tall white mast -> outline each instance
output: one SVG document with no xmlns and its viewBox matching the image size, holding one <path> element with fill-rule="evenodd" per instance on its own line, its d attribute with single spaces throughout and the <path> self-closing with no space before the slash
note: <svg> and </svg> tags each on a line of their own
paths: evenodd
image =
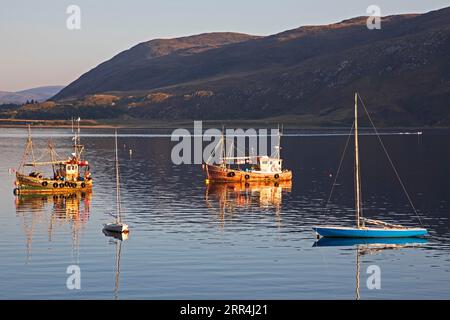
<svg viewBox="0 0 450 320">
<path fill-rule="evenodd" d="M 74 132 L 74 138 L 73 136 L 74 145 L 73 145 L 75 157 L 79 160 L 81 159 L 81 155 L 83 151 L 84 147 L 81 145 L 80 122 L 81 120 L 79 116 L 75 121 L 77 121 L 77 127 L 74 131 L 73 124 L 74 119 L 72 117 L 72 132 Z"/>
<path fill-rule="evenodd" d="M 29 147 L 31 151 L 32 159 L 33 163 L 33 167 L 36 168 L 36 162 L 34 152 L 32 140 L 31 133 L 31 127 L 28 123 L 28 141 Z"/>
<path fill-rule="evenodd" d="M 358 133 L 358 120 L 357 105 L 358 93 L 355 93 L 355 112 L 354 110 L 355 116 L 355 195 L 356 193 L 355 201 L 356 213 L 357 227 L 359 228 L 361 227 L 360 218 L 362 214 L 361 201 L 361 192 L 360 169 L 359 156 Z"/>
<path fill-rule="evenodd" d="M 117 212 L 117 216 L 116 218 L 119 223 L 121 222 L 121 212 L 120 193 L 120 188 L 119 171 L 118 152 L 117 133 L 117 131 L 115 131 L 115 157 L 116 177 L 116 200 Z"/>
<path fill-rule="evenodd" d="M 284 127 L 282 123 L 281 128 L 281 132 L 280 130 L 280 126 L 278 126 L 278 159 L 282 158 L 281 157 L 281 136 L 283 133 L 283 129 Z"/>
<path fill-rule="evenodd" d="M 222 130 L 221 145 L 221 151 L 222 163 L 225 164 L 226 152 L 226 144 L 224 134 L 224 126 L 222 126 Z"/>
</svg>

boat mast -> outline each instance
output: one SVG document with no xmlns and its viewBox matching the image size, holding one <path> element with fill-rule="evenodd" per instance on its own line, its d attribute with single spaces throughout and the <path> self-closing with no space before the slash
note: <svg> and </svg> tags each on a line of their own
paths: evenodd
<svg viewBox="0 0 450 320">
<path fill-rule="evenodd" d="M 73 148 L 74 146 L 74 153 L 77 158 L 78 156 L 77 147 L 78 141 L 77 143 L 78 137 L 77 138 L 77 133 L 76 130 L 73 138 L 74 143 Z M 72 132 L 74 132 L 73 129 L 73 117 L 72 120 Z"/>
<path fill-rule="evenodd" d="M 81 155 L 85 146 L 81 145 L 80 130 L 80 122 L 81 120 L 79 116 L 77 120 L 77 128 L 75 132 L 74 139 L 73 137 L 74 143 L 74 149 L 75 157 L 79 160 L 81 159 Z M 73 122 L 72 124 L 72 133 L 73 131 Z"/>
<path fill-rule="evenodd" d="M 282 134 L 280 130 L 280 126 L 278 123 L 278 143 L 277 150 L 278 148 L 277 153 L 278 157 L 276 158 L 280 159 L 281 155 L 280 156 L 281 150 L 280 151 L 281 147 L 281 134 Z"/>
<path fill-rule="evenodd" d="M 115 131 L 115 157 L 116 177 L 116 200 L 117 214 L 116 218 L 119 223 L 121 222 L 121 212 L 120 193 L 120 189 L 119 172 L 118 153 L 117 133 L 117 131 Z"/>
<path fill-rule="evenodd" d="M 357 105 L 358 93 L 355 93 L 355 108 L 354 112 L 355 116 L 355 195 L 356 193 L 355 201 L 356 213 L 357 227 L 359 228 L 361 227 L 361 223 L 360 219 L 362 214 L 361 201 L 361 185 L 360 177 L 361 179 L 360 172 L 359 152 L 358 135 L 358 113 Z"/>
<path fill-rule="evenodd" d="M 28 127 L 28 142 L 31 152 L 33 164 L 34 168 L 35 166 L 36 168 L 35 161 L 36 163 L 35 158 L 34 152 L 32 139 L 31 132 L 31 128 L 29 124 Z"/>
<path fill-rule="evenodd" d="M 21 172 L 22 169 L 25 165 L 28 158 L 31 152 L 32 161 L 32 165 L 35 169 L 36 167 L 36 163 L 35 158 L 31 133 L 31 128 L 29 124 L 28 125 L 28 135 L 27 142 L 25 148 L 24 155 L 23 153 L 22 161 L 17 170 L 17 171 Z"/>
<path fill-rule="evenodd" d="M 226 165 L 226 159 L 225 161 L 226 156 L 225 143 L 224 130 L 224 126 L 222 126 L 222 130 L 221 143 L 221 150 L 222 164 Z"/>
</svg>

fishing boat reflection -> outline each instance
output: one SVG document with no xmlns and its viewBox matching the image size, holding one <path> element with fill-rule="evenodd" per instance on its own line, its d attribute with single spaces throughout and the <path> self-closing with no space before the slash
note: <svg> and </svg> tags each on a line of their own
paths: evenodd
<svg viewBox="0 0 450 320">
<path fill-rule="evenodd" d="M 129 235 L 129 233 L 123 233 L 113 232 L 103 229 L 103 231 L 104 235 L 111 238 L 110 244 L 111 243 L 115 244 L 116 248 L 115 265 L 115 280 L 114 293 L 114 297 L 116 300 L 119 299 L 119 294 L 120 272 L 120 263 L 122 247 L 122 242 L 127 240 Z"/>
<path fill-rule="evenodd" d="M 314 243 L 313 247 L 355 247 L 356 253 L 356 274 L 355 281 L 356 279 L 355 292 L 356 300 L 360 300 L 360 278 L 361 260 L 362 256 L 376 254 L 386 250 L 400 250 L 406 248 L 416 248 L 428 242 L 428 240 L 424 238 L 327 238 L 323 237 Z"/>
<path fill-rule="evenodd" d="M 70 224 L 73 244 L 77 251 L 80 231 L 89 219 L 90 206 L 92 194 L 89 192 L 81 192 L 79 193 L 51 195 L 37 194 L 25 194 L 15 197 L 16 216 L 20 219 L 26 236 L 27 260 L 31 256 L 33 236 L 36 229 L 43 225 L 47 228 L 48 236 L 48 240 L 52 241 L 53 236 L 55 229 L 66 224 Z"/>
<path fill-rule="evenodd" d="M 275 182 L 265 181 L 263 182 L 256 182 L 218 183 L 208 183 L 205 195 L 205 200 L 208 207 L 219 213 L 222 223 L 224 223 L 226 215 L 233 215 L 236 209 L 246 209 L 261 208 L 274 209 L 279 223 L 280 221 L 281 208 L 283 193 L 291 192 L 292 186 L 292 181 L 285 181 Z"/>
</svg>

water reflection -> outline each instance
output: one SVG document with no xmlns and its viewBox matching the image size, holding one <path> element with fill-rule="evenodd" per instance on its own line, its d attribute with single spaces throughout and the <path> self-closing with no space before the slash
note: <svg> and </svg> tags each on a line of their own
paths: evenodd
<svg viewBox="0 0 450 320">
<path fill-rule="evenodd" d="M 333 178 L 328 175 L 336 170 L 346 137 L 285 137 L 283 153 L 287 166 L 297 172 L 292 185 L 281 191 L 276 186 L 214 185 L 205 186 L 201 168 L 187 165 L 177 166 L 171 162 L 171 149 L 174 144 L 169 138 L 139 137 L 121 138 L 126 147 L 118 149 L 122 164 L 124 201 L 128 221 L 136 227 L 130 239 L 123 244 L 101 234 L 101 226 L 111 218 L 105 213 L 114 209 L 114 175 L 112 130 L 91 129 L 86 131 L 97 135 L 84 139 L 97 178 L 92 199 L 54 199 L 50 196 L 39 196 L 34 200 L 14 197 L 11 191 L 12 176 L 8 175 L 8 169 L 21 161 L 24 138 L 0 139 L 0 166 L 2 215 L 0 219 L 3 226 L 0 274 L 1 291 L 0 298 L 17 299 L 81 298 L 102 299 L 162 299 L 210 298 L 215 299 L 307 299 L 354 298 L 356 246 L 368 243 L 346 243 L 347 247 L 326 247 L 321 240 L 319 248 L 312 248 L 313 238 L 312 225 L 338 222 L 345 224 L 354 222 L 353 165 L 344 166 L 330 213 L 323 210 Z M 392 160 L 399 166 L 419 211 L 432 232 L 428 242 L 419 249 L 387 249 L 385 240 L 381 249 L 370 246 L 371 252 L 381 252 L 372 256 L 359 253 L 361 269 L 361 298 L 411 299 L 435 298 L 440 299 L 449 297 L 450 253 L 450 143 L 449 134 L 430 135 L 425 133 L 419 146 L 411 137 L 400 136 L 386 137 L 385 142 L 389 150 L 393 150 Z M 394 219 L 400 223 L 408 224 L 414 219 L 407 201 L 388 167 L 383 153 L 373 151 L 377 138 L 367 136 L 362 153 L 372 170 L 364 170 L 366 184 L 363 188 L 368 216 L 373 213 L 381 219 Z M 67 290 L 63 282 L 64 272 L 76 244 L 71 234 L 78 229 L 80 266 L 91 271 L 83 277 L 81 293 Z M 365 268 L 374 263 L 384 267 L 382 291 L 365 289 Z M 36 129 L 40 133 L 53 136 L 61 152 L 71 152 L 71 140 L 57 135 L 70 130 L 56 129 Z M 25 239 L 32 248 L 32 262 L 26 263 Z M 47 139 L 35 138 L 36 145 L 46 146 Z M 22 132 L 23 129 L 0 129 L 7 133 Z M 89 208 L 88 214 L 84 213 L 84 201 Z M 134 150 L 129 161 L 129 149 Z M 128 131 L 138 134 L 145 131 Z"/>
<path fill-rule="evenodd" d="M 223 227 L 227 215 L 232 216 L 236 209 L 248 209 L 257 208 L 274 209 L 277 221 L 281 225 L 281 209 L 283 193 L 291 192 L 292 186 L 292 181 L 274 182 L 264 182 L 210 183 L 206 185 L 205 200 L 207 207 L 211 209 L 219 215 Z"/>
<path fill-rule="evenodd" d="M 125 233 L 111 232 L 103 229 L 103 234 L 104 232 L 105 236 L 110 237 L 110 243 L 116 244 L 115 245 L 116 249 L 115 264 L 115 280 L 114 293 L 114 297 L 117 301 L 119 299 L 119 295 L 120 273 L 120 263 L 122 247 L 122 241 L 126 241 L 128 238 L 129 233 Z"/>
<path fill-rule="evenodd" d="M 56 195 L 35 195 L 37 194 L 21 195 L 15 197 L 16 216 L 21 220 L 21 224 L 26 237 L 26 241 L 27 261 L 31 257 L 32 249 L 33 235 L 38 226 L 46 226 L 48 234 L 48 241 L 52 241 L 55 230 L 60 227 L 67 224 L 71 225 L 71 230 L 72 244 L 77 252 L 79 245 L 79 235 L 80 231 L 89 219 L 91 199 L 92 193 L 79 192 L 81 193 L 62 194 Z"/>
<path fill-rule="evenodd" d="M 362 256 L 376 254 L 388 250 L 398 250 L 406 248 L 415 248 L 427 243 L 429 241 L 424 238 L 325 238 L 323 237 L 314 243 L 313 247 L 355 247 L 356 254 L 355 299 L 358 300 L 361 298 L 360 289 L 360 273 Z"/>
</svg>

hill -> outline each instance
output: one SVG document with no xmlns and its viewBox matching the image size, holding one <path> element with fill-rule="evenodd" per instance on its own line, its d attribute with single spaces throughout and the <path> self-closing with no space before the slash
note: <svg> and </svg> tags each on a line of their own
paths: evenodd
<svg viewBox="0 0 450 320">
<path fill-rule="evenodd" d="M 15 92 L 0 91 L 0 104 L 22 104 L 28 101 L 32 100 L 36 101 L 41 102 L 45 101 L 59 92 L 64 86 L 44 86 L 42 87 L 33 88 Z"/>
<path fill-rule="evenodd" d="M 378 125 L 388 126 L 450 126 L 450 7 L 424 14 L 395 15 L 382 18 L 382 30 L 369 30 L 366 26 L 366 17 L 359 17 L 328 25 L 306 26 L 265 37 L 228 33 L 214 33 L 174 39 L 148 41 L 123 52 L 83 75 L 52 98 L 54 106 L 45 110 L 23 108 L 17 113 L 18 117 L 45 117 L 49 118 L 68 117 L 75 113 L 88 118 L 104 118 L 166 120 L 192 119 L 217 120 L 266 119 L 277 121 L 288 121 L 302 125 L 348 125 L 352 120 L 353 93 L 359 90 Z"/>
</svg>

